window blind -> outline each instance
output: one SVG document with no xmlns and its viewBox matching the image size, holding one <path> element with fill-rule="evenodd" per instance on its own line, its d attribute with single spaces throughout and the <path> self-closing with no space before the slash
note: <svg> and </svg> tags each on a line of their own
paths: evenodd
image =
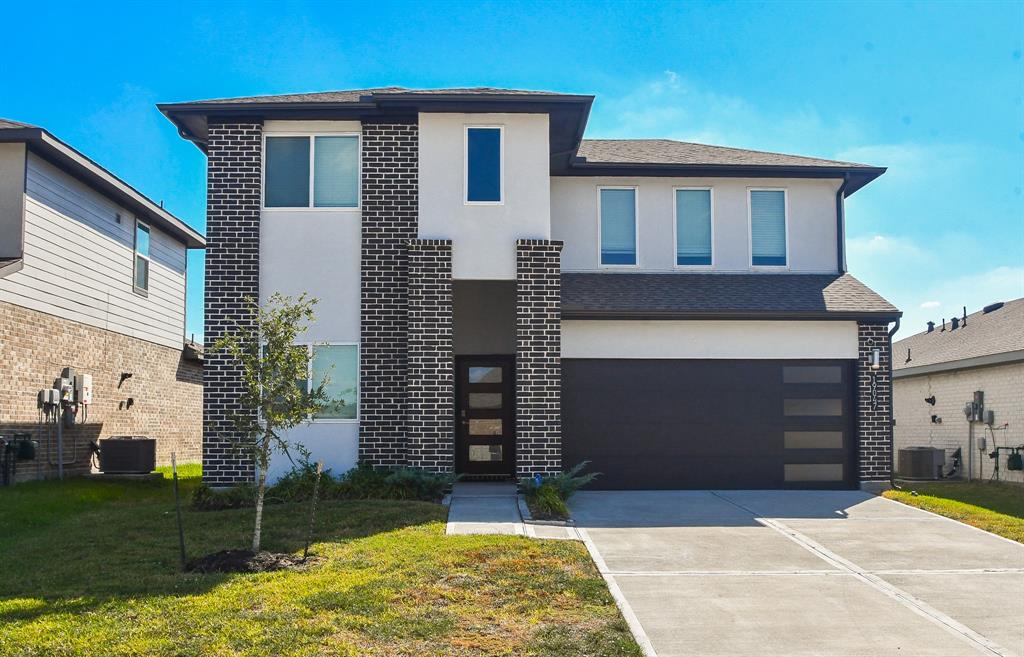
<svg viewBox="0 0 1024 657">
<path fill-rule="evenodd" d="M 752 264 L 756 266 L 783 266 L 787 265 L 786 237 L 785 193 L 780 190 L 751 190 L 750 195 L 752 258 Z"/>
<path fill-rule="evenodd" d="M 712 265 L 712 239 L 711 190 L 676 190 L 676 265 Z"/>
</svg>

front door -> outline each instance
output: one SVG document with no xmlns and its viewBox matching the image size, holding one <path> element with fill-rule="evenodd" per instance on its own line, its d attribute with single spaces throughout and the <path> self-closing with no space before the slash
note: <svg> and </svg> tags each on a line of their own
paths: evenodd
<svg viewBox="0 0 1024 657">
<path fill-rule="evenodd" d="M 456 358 L 457 472 L 469 475 L 513 475 L 515 459 L 514 394 L 514 356 L 476 357 Z"/>
</svg>

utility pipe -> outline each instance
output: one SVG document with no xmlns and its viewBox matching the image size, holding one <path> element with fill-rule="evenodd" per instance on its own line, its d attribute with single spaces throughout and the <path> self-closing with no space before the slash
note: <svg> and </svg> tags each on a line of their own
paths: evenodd
<svg viewBox="0 0 1024 657">
<path fill-rule="evenodd" d="M 900 318 L 896 317 L 893 328 L 888 332 L 888 349 L 889 355 L 887 368 L 890 388 L 889 392 L 888 417 L 890 457 L 890 485 L 895 489 L 895 464 L 894 441 L 894 391 L 893 368 L 892 345 L 892 339 L 894 335 L 900 328 Z"/>
<path fill-rule="evenodd" d="M 845 241 L 844 237 L 845 229 L 845 209 L 844 205 L 845 191 L 848 186 L 850 178 L 848 172 L 843 175 L 843 181 L 836 193 L 836 217 L 837 243 L 837 269 L 841 274 L 847 271 L 845 260 Z M 895 327 L 899 328 L 899 319 Z"/>
</svg>

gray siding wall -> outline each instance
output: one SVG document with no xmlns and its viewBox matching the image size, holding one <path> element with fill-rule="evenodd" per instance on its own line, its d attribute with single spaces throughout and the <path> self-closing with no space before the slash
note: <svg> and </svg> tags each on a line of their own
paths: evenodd
<svg viewBox="0 0 1024 657">
<path fill-rule="evenodd" d="M 133 292 L 134 252 L 134 215 L 46 161 L 30 153 L 27 163 L 25 198 L 25 241 L 24 268 L 0 280 L 0 300 L 100 328 L 171 347 L 180 348 L 184 334 L 186 247 L 151 225 L 150 280 L 148 297 Z"/>
</svg>

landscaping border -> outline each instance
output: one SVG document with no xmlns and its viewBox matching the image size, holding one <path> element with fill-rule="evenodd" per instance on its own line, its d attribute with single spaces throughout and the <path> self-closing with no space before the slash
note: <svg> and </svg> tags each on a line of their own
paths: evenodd
<svg viewBox="0 0 1024 657">
<path fill-rule="evenodd" d="M 575 521 L 571 518 L 564 520 L 550 520 L 534 519 L 525 500 L 525 496 L 520 493 L 516 495 L 520 515 L 523 522 L 528 524 L 567 527 L 575 527 Z"/>
</svg>

